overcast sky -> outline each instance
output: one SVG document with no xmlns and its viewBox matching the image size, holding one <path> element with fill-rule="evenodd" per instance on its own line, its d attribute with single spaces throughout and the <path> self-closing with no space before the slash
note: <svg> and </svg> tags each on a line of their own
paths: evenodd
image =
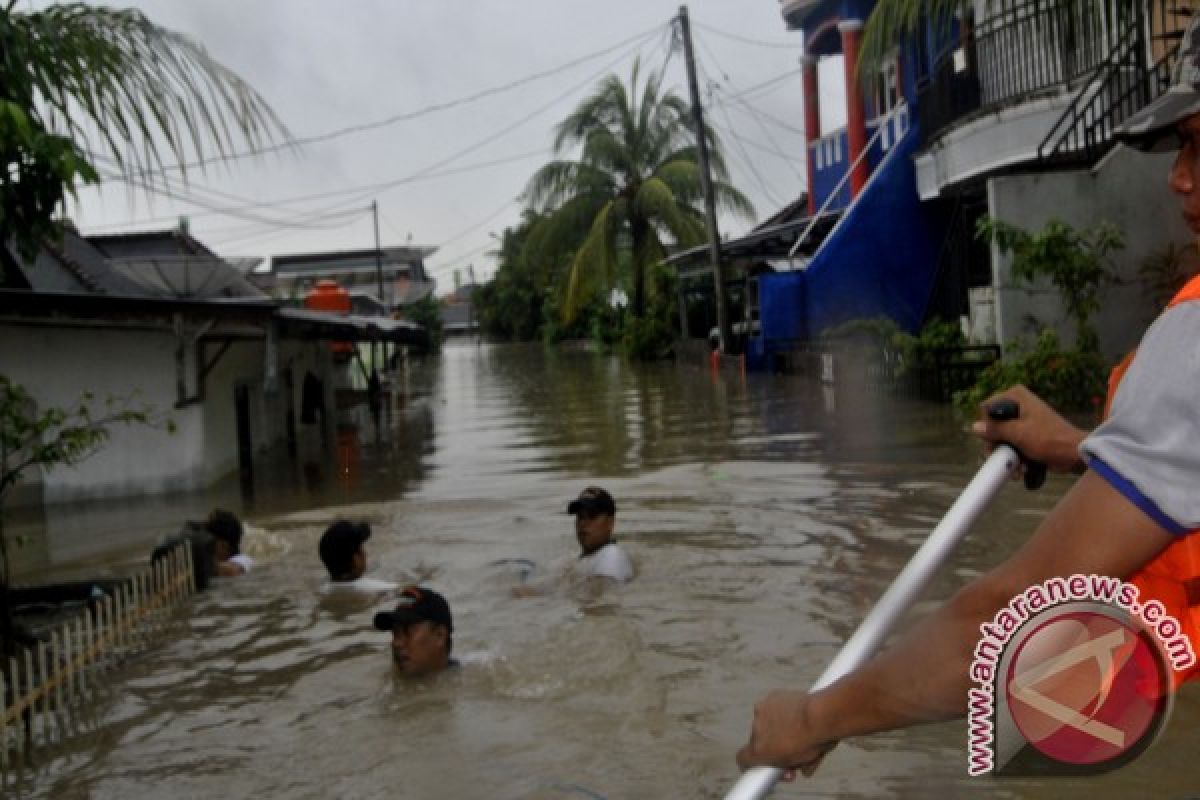
<svg viewBox="0 0 1200 800">
<path fill-rule="evenodd" d="M 668 56 L 668 24 L 680 7 L 674 0 L 343 0 L 140 0 L 134 4 L 157 23 L 193 37 L 258 90 L 298 139 L 352 126 L 376 123 L 522 81 L 518 88 L 303 147 L 299 152 L 262 155 L 192 174 L 187 192 L 201 205 L 136 194 L 117 182 L 83 194 L 71 213 L 85 234 L 168 228 L 187 214 L 193 234 L 223 256 L 253 256 L 374 247 L 370 202 L 378 200 L 382 245 L 421 244 L 440 248 L 427 262 L 443 293 L 453 288 L 453 273 L 472 264 L 481 281 L 494 272 L 491 235 L 518 221 L 521 206 L 517 199 L 530 175 L 551 156 L 552 128 L 608 72 L 627 76 L 635 57 L 656 70 L 667 62 L 667 84 L 687 97 L 682 52 Z M 689 4 L 708 117 L 722 138 L 736 185 L 752 198 L 761 220 L 804 190 L 803 108 L 798 59 L 802 51 L 802 35 L 786 30 L 776 0 L 694 0 Z M 839 123 L 845 115 L 831 93 L 840 64 L 823 65 L 824 127 Z M 723 233 L 737 235 L 753 225 L 751 221 L 723 220 Z M 272 204 L 246 210 L 247 203 Z"/>
</svg>

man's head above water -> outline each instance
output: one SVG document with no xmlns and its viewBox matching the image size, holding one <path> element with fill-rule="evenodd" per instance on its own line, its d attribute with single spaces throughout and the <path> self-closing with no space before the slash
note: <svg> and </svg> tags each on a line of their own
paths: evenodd
<svg viewBox="0 0 1200 800">
<path fill-rule="evenodd" d="M 401 591 L 401 599 L 393 611 L 376 613 L 373 626 L 378 630 L 392 632 L 391 650 L 395 666 L 401 674 L 411 677 L 437 672 L 451 665 L 453 621 L 449 605 L 443 596 L 432 589 L 410 585 Z"/>
<path fill-rule="evenodd" d="M 575 530 L 583 555 L 590 555 L 611 542 L 615 525 L 615 504 L 611 495 L 602 488 L 593 486 L 584 489 L 579 496 L 568 504 L 567 513 L 575 516 Z"/>
<path fill-rule="evenodd" d="M 329 526 L 321 538 L 319 544 L 319 555 L 333 582 L 355 581 L 366 572 L 366 555 L 364 544 L 370 537 L 371 529 L 369 524 L 340 520 Z"/>
</svg>

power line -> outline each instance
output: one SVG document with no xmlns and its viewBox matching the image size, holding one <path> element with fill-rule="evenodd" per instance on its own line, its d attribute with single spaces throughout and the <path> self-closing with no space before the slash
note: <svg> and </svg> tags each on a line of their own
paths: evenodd
<svg viewBox="0 0 1200 800">
<path fill-rule="evenodd" d="M 759 172 L 750 157 L 736 137 L 732 140 L 736 149 L 735 153 L 746 167 L 769 201 L 776 205 L 782 205 L 779 199 L 766 184 L 765 180 Z M 714 99 L 710 89 L 715 84 L 702 65 L 698 63 L 697 65 L 705 79 L 706 84 L 710 87 L 709 100 Z M 717 106 L 731 129 L 732 123 L 723 104 L 712 104 Z"/>
<path fill-rule="evenodd" d="M 755 39 L 727 32 L 695 21 L 694 26 L 703 29 L 720 37 L 750 45 L 762 47 L 793 50 L 798 50 L 803 49 L 795 43 L 774 42 L 770 41 Z"/>
<path fill-rule="evenodd" d="M 283 208 L 291 205 L 350 194 L 368 196 L 381 190 L 405 183 L 439 178 L 462 174 L 531 158 L 535 156 L 546 156 L 553 152 L 549 147 L 441 171 L 420 173 L 402 179 L 361 185 L 342 189 L 259 202 L 249 202 L 242 205 L 209 210 L 193 215 L 198 217 L 259 208 Z M 168 216 L 114 223 L 96 226 L 96 230 L 114 229 L 157 222 L 174 220 L 177 216 Z"/>
<path fill-rule="evenodd" d="M 252 149 L 223 156 L 217 156 L 140 172 L 138 176 L 143 177 L 162 172 L 201 167 L 218 162 L 226 162 L 327 141 L 356 133 L 377 129 L 475 102 L 557 74 L 620 49 L 633 42 L 639 42 L 660 29 L 661 24 L 606 48 L 585 55 L 551 69 L 537 73 L 454 100 L 433 104 L 417 110 L 393 115 L 381 120 L 353 125 L 275 145 Z"/>
<path fill-rule="evenodd" d="M 776 148 L 775 152 L 786 160 L 793 173 L 802 184 L 807 184 L 806 178 L 801 173 L 793 162 L 782 153 L 778 143 L 755 110 L 747 101 L 741 100 L 742 105 L 751 112 L 755 122 L 771 144 Z M 732 80 L 717 59 L 715 53 L 708 47 L 706 39 L 698 39 L 700 45 L 713 62 L 731 88 L 737 89 Z M 726 107 L 722 104 L 723 112 Z"/>
</svg>

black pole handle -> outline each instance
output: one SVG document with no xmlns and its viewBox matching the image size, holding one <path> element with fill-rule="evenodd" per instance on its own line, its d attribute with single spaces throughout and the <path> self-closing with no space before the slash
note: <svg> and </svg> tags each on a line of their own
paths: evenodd
<svg viewBox="0 0 1200 800">
<path fill-rule="evenodd" d="M 1047 467 L 1045 463 L 1028 459 L 1017 448 L 1017 452 L 1025 467 L 1024 478 L 1024 486 L 1030 490 L 1036 490 L 1044 484 L 1047 473 Z M 1020 414 L 1019 404 L 1015 400 L 1005 399 L 994 402 L 986 407 L 986 413 L 992 420 L 1003 421 L 1017 419 Z"/>
</svg>

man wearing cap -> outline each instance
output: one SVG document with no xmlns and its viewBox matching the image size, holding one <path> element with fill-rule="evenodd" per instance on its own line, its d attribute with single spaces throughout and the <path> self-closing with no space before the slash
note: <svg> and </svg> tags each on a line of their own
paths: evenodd
<svg viewBox="0 0 1200 800">
<path fill-rule="evenodd" d="M 1200 278 L 1193 278 L 1146 332 L 1133 358 L 1113 372 L 1106 420 L 1090 435 L 1074 427 L 1022 386 L 989 398 L 1018 401 L 1020 416 L 1004 422 L 980 419 L 973 430 L 989 444 L 1005 441 L 1056 471 L 1083 473 L 1014 556 L 965 587 L 889 649 L 826 688 L 812 692 L 779 689 L 756 705 L 750 739 L 737 755 L 739 766 L 770 765 L 788 770 L 813 768 L 822 754 L 845 738 L 965 715 L 971 681 L 969 672 L 981 625 L 1028 588 L 1054 577 L 1102 574 L 1132 581 L 1145 596 L 1162 597 L 1200 652 L 1200 523 L 1200 404 Z M 1200 15 L 1195 16 L 1184 36 L 1172 88 L 1115 132 L 1122 142 L 1145 151 L 1179 150 L 1167 182 L 1181 202 L 1183 218 L 1200 238 Z"/>
<path fill-rule="evenodd" d="M 396 583 L 365 577 L 367 559 L 364 543 L 370 538 L 371 530 L 369 524 L 339 520 L 328 527 L 319 542 L 319 555 L 329 574 L 329 583 L 323 588 L 328 591 L 387 592 L 398 588 Z"/>
<path fill-rule="evenodd" d="M 567 513 L 575 516 L 575 531 L 577 540 L 581 548 L 581 554 L 575 566 L 576 573 L 586 577 L 601 577 L 623 582 L 630 580 L 634 574 L 632 565 L 629 558 L 616 542 L 613 536 L 616 510 L 613 497 L 601 487 L 588 487 L 581 492 L 579 496 L 568 504 Z"/>
<path fill-rule="evenodd" d="M 459 664 L 451 657 L 452 647 L 453 621 L 448 603 L 441 594 L 429 588 L 409 586 L 401 590 L 401 600 L 393 611 L 376 613 L 373 626 L 378 630 L 390 632 L 392 636 L 391 648 L 394 663 L 398 672 L 407 677 L 428 675 Z"/>
</svg>

